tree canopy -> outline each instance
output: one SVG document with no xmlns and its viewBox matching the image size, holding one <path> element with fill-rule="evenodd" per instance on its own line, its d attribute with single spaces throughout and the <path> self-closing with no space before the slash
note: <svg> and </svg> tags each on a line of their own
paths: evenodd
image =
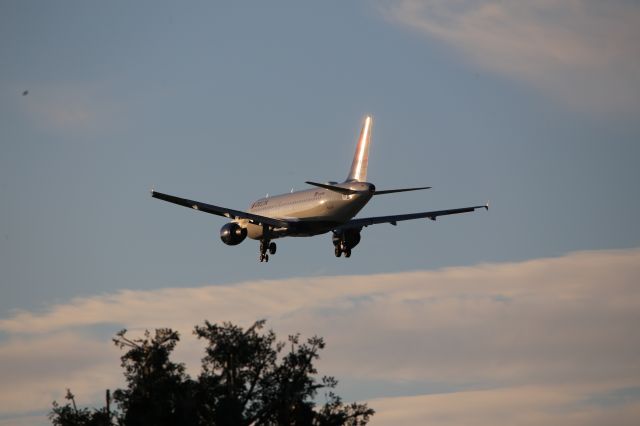
<svg viewBox="0 0 640 426">
<path fill-rule="evenodd" d="M 128 338 L 126 329 L 119 332 L 113 340 L 116 346 L 125 351 L 120 360 L 127 386 L 113 392 L 113 400 L 117 408 L 111 410 L 109 390 L 105 407 L 98 409 L 77 409 L 73 394 L 68 389 L 65 406 L 54 402 L 49 417 L 53 425 L 110 425 L 137 426 L 156 425 L 277 425 L 358 426 L 367 424 L 374 411 L 365 404 L 346 404 L 334 392 L 338 380 L 330 376 L 319 377 L 315 364 L 325 344 L 322 338 L 315 336 L 303 341 L 298 334 L 289 336 L 286 342 L 278 341 L 273 330 L 264 331 L 265 320 L 255 323 L 246 330 L 227 322 L 220 325 L 207 322 L 194 328 L 194 334 L 206 344 L 199 377 L 192 379 L 185 371 L 185 365 L 171 361 L 171 355 L 180 339 L 179 333 L 168 328 L 156 329 L 154 333 L 146 331 L 141 338 Z M 319 406 L 316 400 L 320 390 L 324 390 L 324 403 Z"/>
</svg>

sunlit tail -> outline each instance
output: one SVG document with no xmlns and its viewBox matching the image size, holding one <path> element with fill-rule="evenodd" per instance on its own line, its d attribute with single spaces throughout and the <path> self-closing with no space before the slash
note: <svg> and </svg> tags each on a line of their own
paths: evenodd
<svg viewBox="0 0 640 426">
<path fill-rule="evenodd" d="M 372 128 L 373 120 L 371 116 L 366 116 L 358 141 L 350 172 L 346 180 L 349 181 L 358 181 L 362 182 L 366 181 L 368 164 L 369 150 Z"/>
</svg>

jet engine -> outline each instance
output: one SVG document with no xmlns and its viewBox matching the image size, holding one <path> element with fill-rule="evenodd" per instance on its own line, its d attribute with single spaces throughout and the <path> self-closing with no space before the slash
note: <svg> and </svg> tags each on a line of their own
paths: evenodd
<svg viewBox="0 0 640 426">
<path fill-rule="evenodd" d="M 356 246 L 360 242 L 361 238 L 360 231 L 359 229 L 349 229 L 342 231 L 334 231 L 333 233 L 332 240 L 335 247 L 340 247 L 344 250 L 349 250 Z"/>
<path fill-rule="evenodd" d="M 230 245 L 236 245 L 242 242 L 246 238 L 247 234 L 247 229 L 242 227 L 236 223 L 232 222 L 226 224 L 221 228 L 220 233 L 220 237 L 223 243 Z"/>
</svg>

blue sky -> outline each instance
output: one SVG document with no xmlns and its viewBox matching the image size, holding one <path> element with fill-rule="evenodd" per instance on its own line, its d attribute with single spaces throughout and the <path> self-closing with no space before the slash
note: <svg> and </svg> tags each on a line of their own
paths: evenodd
<svg viewBox="0 0 640 426">
<path fill-rule="evenodd" d="M 540 0 L 527 3 L 420 1 L 287 2 L 225 3 L 211 2 L 55 2 L 3 1 L 0 8 L 0 318 L 11 320 L 21 312 L 45 314 L 75 298 L 172 288 L 183 289 L 294 278 L 391 274 L 484 264 L 510 264 L 586 250 L 633 250 L 640 245 L 640 198 L 638 194 L 640 146 L 640 7 L 633 2 L 555 1 Z M 351 259 L 334 259 L 329 236 L 281 241 L 272 263 L 259 264 L 257 243 L 250 241 L 228 248 L 217 238 L 222 219 L 150 199 L 149 188 L 243 210 L 254 198 L 305 187 L 304 181 L 342 180 L 347 174 L 363 115 L 375 117 L 368 178 L 379 188 L 432 185 L 432 191 L 376 197 L 361 215 L 390 214 L 491 203 L 491 211 L 447 218 L 367 228 Z M 0 344 L 21 339 L 10 328 L 1 328 Z"/>
</svg>

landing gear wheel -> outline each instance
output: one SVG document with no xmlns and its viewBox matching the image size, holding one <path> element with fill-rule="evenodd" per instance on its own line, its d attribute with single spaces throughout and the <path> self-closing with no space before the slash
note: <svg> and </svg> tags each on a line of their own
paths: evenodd
<svg viewBox="0 0 640 426">
<path fill-rule="evenodd" d="M 344 251 L 345 255 L 345 258 L 349 258 L 351 255 L 351 249 L 348 249 Z"/>
<path fill-rule="evenodd" d="M 342 251 L 339 247 L 335 247 L 335 248 L 334 252 L 336 257 L 341 257 Z"/>
<path fill-rule="evenodd" d="M 260 252 L 259 261 L 262 262 L 268 262 L 269 260 L 269 256 L 268 252 L 273 255 L 276 251 L 276 244 L 265 239 L 260 241 Z"/>
</svg>

